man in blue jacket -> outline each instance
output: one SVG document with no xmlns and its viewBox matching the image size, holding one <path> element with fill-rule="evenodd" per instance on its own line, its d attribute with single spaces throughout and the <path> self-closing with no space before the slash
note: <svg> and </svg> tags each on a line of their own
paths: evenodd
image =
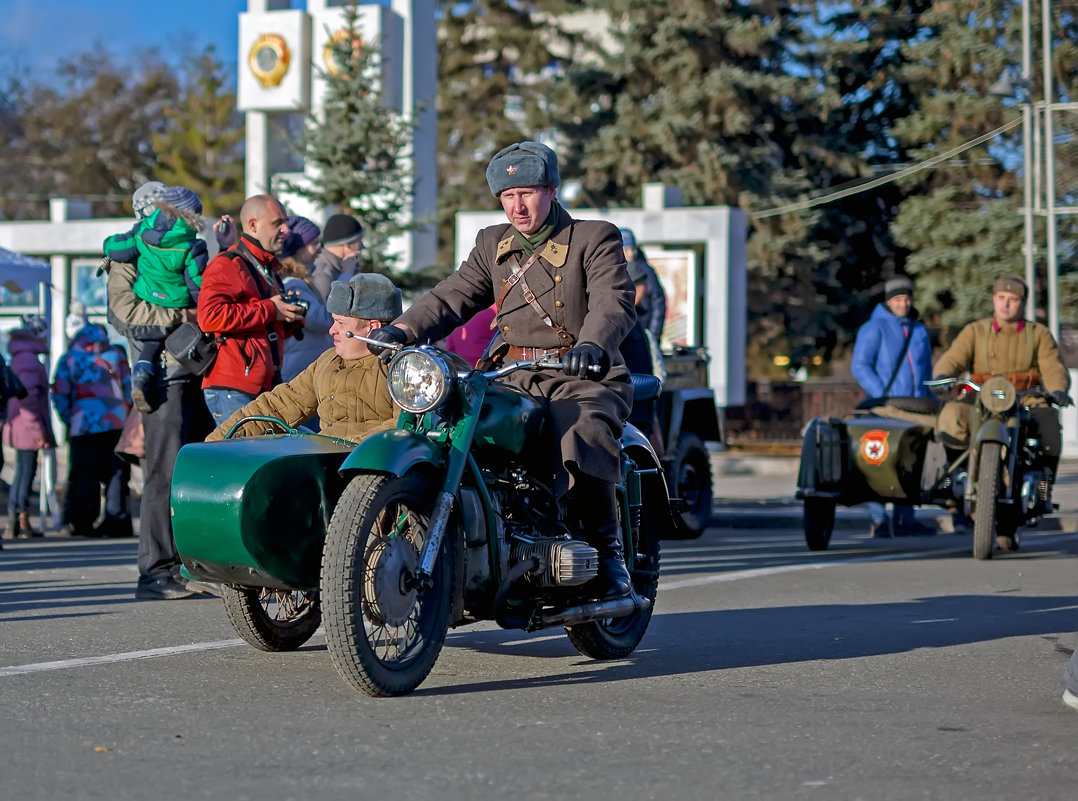
<svg viewBox="0 0 1078 801">
<path fill-rule="evenodd" d="M 884 301 L 875 308 L 870 318 L 859 330 L 856 338 L 851 369 L 854 377 L 869 398 L 930 396 L 930 391 L 923 382 L 932 378 L 931 346 L 928 334 L 912 305 L 913 283 L 908 276 L 897 276 L 885 282 Z M 913 506 L 894 504 L 894 536 L 935 534 L 935 530 L 915 520 Z M 883 504 L 869 503 L 872 537 L 890 537 Z"/>
</svg>

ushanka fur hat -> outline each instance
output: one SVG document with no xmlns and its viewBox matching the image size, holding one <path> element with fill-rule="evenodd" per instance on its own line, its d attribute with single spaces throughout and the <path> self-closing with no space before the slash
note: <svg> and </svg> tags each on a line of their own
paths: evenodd
<svg viewBox="0 0 1078 801">
<path fill-rule="evenodd" d="M 560 184 L 557 155 L 551 148 L 538 142 L 528 141 L 513 144 L 496 153 L 486 168 L 486 178 L 491 192 L 496 198 L 506 189 L 526 187 L 548 187 L 557 188 Z"/>
<path fill-rule="evenodd" d="M 333 281 L 326 305 L 328 313 L 366 320 L 392 321 L 402 314 L 402 293 L 389 278 L 377 273 L 359 273 L 347 281 Z"/>
</svg>

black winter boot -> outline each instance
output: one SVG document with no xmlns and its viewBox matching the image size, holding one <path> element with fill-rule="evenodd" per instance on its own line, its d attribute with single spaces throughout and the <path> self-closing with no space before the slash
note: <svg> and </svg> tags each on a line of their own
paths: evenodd
<svg viewBox="0 0 1078 801">
<path fill-rule="evenodd" d="M 593 581 L 598 596 L 605 599 L 626 597 L 632 590 L 631 578 L 626 567 L 624 551 L 616 509 L 614 485 L 589 477 L 578 479 L 573 491 L 573 510 L 580 521 L 585 539 L 598 551 L 599 561 L 598 577 Z"/>
<path fill-rule="evenodd" d="M 16 539 L 20 534 L 19 516 L 13 511 L 9 513 L 7 526 L 8 534 L 11 539 Z"/>
</svg>

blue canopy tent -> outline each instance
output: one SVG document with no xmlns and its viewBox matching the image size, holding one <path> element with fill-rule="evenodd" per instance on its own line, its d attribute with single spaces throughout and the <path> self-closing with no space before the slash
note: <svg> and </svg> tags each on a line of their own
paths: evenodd
<svg viewBox="0 0 1078 801">
<path fill-rule="evenodd" d="M 48 283 L 51 278 L 51 267 L 47 262 L 17 253 L 0 247 L 0 285 L 12 293 L 31 291 L 38 288 L 41 283 Z"/>
</svg>

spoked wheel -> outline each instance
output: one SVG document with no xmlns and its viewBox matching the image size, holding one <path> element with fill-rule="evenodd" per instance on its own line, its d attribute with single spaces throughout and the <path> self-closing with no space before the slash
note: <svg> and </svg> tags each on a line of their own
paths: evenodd
<svg viewBox="0 0 1078 801">
<path fill-rule="evenodd" d="M 976 560 L 992 559 L 993 545 L 996 539 L 997 519 L 997 500 L 999 493 L 1002 446 L 1000 443 L 986 442 L 981 445 L 978 473 L 976 502 L 974 512 L 974 532 L 973 555 Z"/>
<path fill-rule="evenodd" d="M 638 540 L 633 547 L 626 547 L 626 553 L 633 552 L 628 565 L 635 594 L 649 601 L 648 608 L 623 617 L 600 620 L 566 627 L 566 632 L 571 643 L 582 655 L 595 659 L 613 659 L 622 658 L 633 652 L 645 634 L 651 619 L 657 592 L 660 556 L 660 540 L 663 532 L 669 525 L 669 520 L 659 520 L 667 516 L 659 512 L 666 504 L 649 503 L 645 492 Z"/>
<path fill-rule="evenodd" d="M 299 590 L 282 590 L 266 588 L 232 587 L 225 584 L 222 588 L 222 598 L 226 615 L 239 636 L 254 647 L 264 651 L 277 652 L 296 650 L 309 640 L 321 624 L 321 611 L 318 593 Z"/>
<path fill-rule="evenodd" d="M 451 538 L 447 533 L 434 567 L 430 588 L 418 588 L 414 582 L 433 504 L 430 484 L 420 476 L 360 475 L 352 479 L 338 502 L 328 529 L 321 574 L 327 647 L 338 673 L 355 688 L 376 698 L 410 693 L 428 676 L 444 643 L 450 610 L 453 572 Z"/>
<path fill-rule="evenodd" d="M 673 538 L 686 539 L 700 538 L 707 526 L 711 516 L 713 487 L 711 472 L 710 457 L 701 439 L 694 434 L 682 433 L 679 438 L 677 452 L 671 466 L 673 481 L 673 491 L 684 505 L 674 517 Z"/>
<path fill-rule="evenodd" d="M 809 497 L 804 499 L 803 522 L 806 544 L 811 551 L 822 551 L 827 549 L 833 532 L 836 514 L 836 501 L 828 498 Z"/>
</svg>

